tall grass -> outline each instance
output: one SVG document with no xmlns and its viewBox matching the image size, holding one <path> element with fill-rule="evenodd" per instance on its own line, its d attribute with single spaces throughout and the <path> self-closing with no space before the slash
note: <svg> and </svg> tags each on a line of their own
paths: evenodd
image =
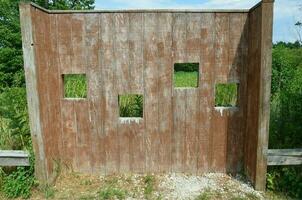
<svg viewBox="0 0 302 200">
<path fill-rule="evenodd" d="M 237 104 L 237 84 L 235 83 L 229 83 L 227 84 L 216 84 L 215 89 L 215 106 L 228 106 L 226 107 L 232 106 L 236 106 Z"/>
<path fill-rule="evenodd" d="M 132 94 L 129 94 L 125 95 L 119 95 L 119 109 L 120 117 L 143 117 L 143 97 L 142 95 Z"/>
<path fill-rule="evenodd" d="M 64 82 L 64 97 L 67 98 L 86 98 L 87 96 L 87 83 L 86 76 L 83 74 L 67 74 L 63 76 Z"/>
</svg>

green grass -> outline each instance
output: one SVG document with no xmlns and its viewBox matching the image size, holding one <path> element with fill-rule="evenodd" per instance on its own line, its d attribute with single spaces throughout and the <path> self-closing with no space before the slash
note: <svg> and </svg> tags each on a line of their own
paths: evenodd
<svg viewBox="0 0 302 200">
<path fill-rule="evenodd" d="M 143 117 L 143 97 L 142 95 L 134 94 L 129 94 L 125 95 L 119 95 L 119 109 L 120 117 Z"/>
<path fill-rule="evenodd" d="M 63 76 L 64 82 L 64 97 L 67 98 L 86 98 L 87 96 L 87 83 L 86 76 L 83 74 L 66 74 Z"/>
<path fill-rule="evenodd" d="M 198 87 L 198 72 L 190 72 L 176 71 L 178 72 L 174 72 L 174 87 Z"/>
<path fill-rule="evenodd" d="M 227 84 L 216 84 L 215 89 L 215 106 L 226 106 L 224 107 L 236 106 L 237 104 L 237 83 L 229 83 Z"/>
<path fill-rule="evenodd" d="M 144 195 L 146 199 L 151 199 L 155 188 L 154 189 L 155 185 L 154 187 L 155 183 L 155 177 L 151 175 L 148 175 L 144 177 L 145 188 L 144 189 Z"/>
</svg>

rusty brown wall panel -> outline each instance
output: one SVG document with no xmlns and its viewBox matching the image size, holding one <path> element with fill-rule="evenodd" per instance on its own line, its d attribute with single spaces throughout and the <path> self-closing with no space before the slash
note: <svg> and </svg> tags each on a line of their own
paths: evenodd
<svg viewBox="0 0 302 200">
<path fill-rule="evenodd" d="M 259 60 L 261 54 L 260 47 L 261 38 L 259 37 L 261 26 L 261 21 L 260 23 L 261 15 L 261 7 L 257 7 L 254 11 L 250 13 L 249 20 L 249 57 L 248 74 L 247 72 L 248 80 L 248 91 L 247 102 L 248 100 L 247 107 L 247 118 L 248 120 L 246 128 L 247 131 L 245 141 L 246 148 L 245 153 L 245 170 L 248 176 L 253 182 L 255 179 L 256 156 L 257 140 L 257 134 L 258 120 L 257 115 L 258 117 L 259 95 L 259 84 L 260 62 L 260 58 Z"/>
<path fill-rule="evenodd" d="M 74 168 L 76 167 L 76 136 L 77 132 L 76 117 L 74 105 L 74 101 L 63 100 L 61 101 L 62 125 L 62 155 L 61 159 L 64 165 Z"/>
<path fill-rule="evenodd" d="M 215 13 L 207 13 L 207 14 L 202 15 L 200 29 L 201 27 L 200 34 L 201 39 L 200 44 L 200 52 L 199 75 L 199 83 L 200 87 L 199 100 L 199 119 L 198 152 L 198 172 L 203 173 L 209 171 L 210 167 L 212 141 L 211 124 L 211 118 L 213 110 L 214 104 L 214 72 L 213 68 L 214 62 L 214 55 L 215 25 Z"/>
<path fill-rule="evenodd" d="M 128 41 L 129 49 L 128 53 L 129 57 L 129 78 L 130 88 L 128 93 L 139 94 L 144 95 L 144 81 L 143 50 L 143 13 L 129 13 L 129 30 Z M 131 171 L 136 172 L 144 172 L 146 166 L 145 165 L 146 158 L 145 153 L 145 148 L 144 125 L 144 121 L 142 120 L 138 123 L 131 121 L 131 123 L 127 125 L 130 135 L 129 139 L 130 147 L 130 167 Z"/>
<path fill-rule="evenodd" d="M 198 102 L 199 93 L 198 89 L 188 89 L 186 90 L 185 103 L 181 106 L 185 106 L 185 111 L 184 115 L 185 119 L 185 130 L 183 144 L 184 142 L 183 163 L 183 171 L 186 172 L 195 173 L 197 172 L 198 146 L 198 129 L 200 124 L 199 123 L 199 113 L 198 106 L 199 100 Z"/>
<path fill-rule="evenodd" d="M 47 40 L 48 40 L 49 28 L 49 23 L 47 23 L 48 17 L 49 16 L 39 10 L 35 9 L 33 12 L 34 16 L 33 21 L 33 26 L 35 34 L 34 35 L 34 42 L 36 50 L 35 55 L 36 53 L 36 63 L 38 67 L 37 69 L 38 73 L 37 78 L 39 83 L 37 89 L 39 94 L 39 98 L 40 102 L 47 102 L 50 100 L 49 95 L 49 88 L 48 79 L 49 75 L 48 71 L 49 67 L 49 62 L 47 61 L 47 57 L 50 51 L 50 45 Z M 41 114 L 40 112 L 40 117 L 42 122 L 43 140 L 47 143 L 52 144 L 51 129 L 49 129 L 50 123 L 49 114 L 50 112 L 48 104 L 41 104 L 40 108 Z M 50 159 L 52 152 L 51 145 L 45 145 L 44 148 L 45 153 L 46 163 L 47 172 L 52 171 L 52 163 L 47 161 L 52 160 Z M 48 172 L 47 176 L 48 177 Z"/>
<path fill-rule="evenodd" d="M 114 36 L 114 51 L 115 57 L 121 59 L 116 59 L 116 79 L 118 95 L 128 94 L 131 89 L 130 76 L 129 53 L 128 33 L 129 31 L 129 13 L 117 13 L 113 15 Z M 119 155 L 119 166 L 120 164 L 119 170 L 126 172 L 130 172 L 130 154 L 133 152 L 130 152 L 130 133 L 128 124 L 124 123 L 118 123 L 118 140 L 119 150 L 120 148 Z"/>
<path fill-rule="evenodd" d="M 244 167 L 248 176 L 254 182 L 264 168 L 263 163 L 266 158 L 259 155 L 265 146 L 265 134 L 258 136 L 258 118 L 267 98 L 264 94 L 268 87 L 259 82 L 262 73 L 267 73 L 261 66 L 267 62 L 259 59 L 263 54 L 259 49 L 264 45 L 261 39 L 262 11 L 261 5 L 252 9 L 250 13 L 188 12 L 108 12 L 51 14 L 36 8 L 31 9 L 35 58 L 37 73 L 36 79 L 38 92 L 42 137 L 44 145 L 45 165 L 49 176 L 53 168 L 53 160 L 59 160 L 77 171 L 109 174 L 121 172 L 182 172 L 201 173 L 211 171 L 238 173 Z M 199 62 L 198 88 L 175 88 L 173 84 L 174 63 Z M 144 98 L 144 113 L 142 119 L 124 119 L 119 117 L 118 96 L 123 94 L 142 94 Z M 63 82 L 63 74 L 86 73 L 88 87 L 87 99 L 64 99 Z M 215 84 L 234 82 L 239 83 L 238 106 L 220 111 L 215 108 Z M 256 168 L 256 163 L 262 163 L 260 167 Z"/>
<path fill-rule="evenodd" d="M 115 54 L 115 47 L 114 38 L 115 34 L 114 17 L 113 15 L 106 13 L 102 13 L 100 19 L 101 25 L 101 53 L 103 77 L 104 97 L 104 125 L 105 143 L 106 165 L 106 173 L 114 173 L 119 171 L 119 150 L 118 127 L 118 102 L 117 95 L 118 97 L 117 85 L 116 62 L 117 58 Z"/>
<path fill-rule="evenodd" d="M 105 173 L 105 149 L 103 143 L 103 117 L 104 113 L 102 109 L 102 88 L 103 90 L 102 81 L 102 72 L 99 66 L 100 61 L 99 50 L 100 45 L 99 40 L 100 26 L 99 15 L 96 14 L 84 15 L 85 23 L 85 48 L 86 52 L 85 56 L 87 76 L 87 81 L 88 87 L 87 92 L 89 107 L 88 109 L 90 122 L 91 144 L 91 168 L 94 173 Z"/>
<path fill-rule="evenodd" d="M 185 115 L 186 109 L 184 101 L 185 101 L 186 97 L 186 91 L 177 90 L 173 90 L 173 124 L 172 145 L 172 171 L 177 172 L 183 172 L 183 165 L 184 143 L 184 135 L 186 131 L 185 124 Z"/>
<path fill-rule="evenodd" d="M 146 150 L 145 154 L 146 158 L 146 170 L 155 172 L 159 171 L 159 167 L 158 162 L 160 162 L 159 157 L 159 151 L 160 141 L 158 129 L 159 120 L 158 117 L 159 116 L 158 101 L 158 62 L 157 36 L 156 35 L 159 28 L 158 19 L 156 13 L 144 13 L 143 17 L 144 35 L 143 46 L 144 44 L 144 99 L 144 108 L 145 136 L 145 146 Z"/>
<path fill-rule="evenodd" d="M 91 147 L 91 137 L 90 124 L 88 108 L 88 102 L 85 100 L 79 100 L 75 102 L 74 101 L 74 106 L 76 117 L 76 125 L 77 129 L 76 134 L 76 151 L 75 149 L 76 157 L 76 171 L 86 172 L 90 173 L 91 171 L 91 154 L 92 156 Z"/>
<path fill-rule="evenodd" d="M 248 35 L 248 26 L 247 15 L 241 14 L 230 14 L 230 24 L 233 24 L 238 28 L 234 29 L 230 28 L 230 58 L 231 64 L 230 73 L 229 82 L 234 82 L 239 83 L 238 94 L 238 106 L 240 109 L 231 116 L 228 120 L 229 126 L 228 125 L 227 158 L 227 171 L 236 173 L 243 170 L 243 163 L 244 147 L 245 126 L 246 118 L 246 107 L 247 85 L 247 69 L 248 61 L 247 63 L 248 40 L 247 33 Z"/>
<path fill-rule="evenodd" d="M 158 76 L 159 76 L 158 83 L 158 107 L 159 111 L 158 118 L 159 121 L 158 128 L 160 144 L 159 147 L 159 164 L 160 168 L 159 171 L 164 172 L 169 172 L 171 167 L 171 145 L 172 123 L 172 82 L 173 65 L 171 57 L 172 55 L 171 47 L 172 43 L 172 13 L 162 13 L 157 16 L 159 29 L 157 33 L 157 54 Z M 166 27 L 161 25 L 166 24 Z"/>
</svg>

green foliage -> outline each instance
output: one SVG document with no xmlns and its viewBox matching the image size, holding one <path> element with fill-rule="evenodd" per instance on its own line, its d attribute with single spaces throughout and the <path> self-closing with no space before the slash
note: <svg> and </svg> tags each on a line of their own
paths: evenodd
<svg viewBox="0 0 302 200">
<path fill-rule="evenodd" d="M 186 72 L 199 72 L 199 63 L 175 63 L 174 66 L 174 71 L 177 72 L 181 71 Z"/>
<path fill-rule="evenodd" d="M 29 126 L 29 122 L 27 108 L 26 97 L 26 93 L 25 88 L 6 88 L 0 95 L 0 132 L 1 130 L 0 139 L 0 149 L 31 149 L 31 142 Z"/>
<path fill-rule="evenodd" d="M 199 78 L 198 72 L 191 72 L 178 71 L 174 72 L 174 87 L 198 87 L 198 76 Z"/>
<path fill-rule="evenodd" d="M 152 197 L 153 191 L 154 193 L 155 177 L 151 175 L 148 175 L 144 177 L 145 188 L 144 189 L 144 195 L 146 199 L 151 199 Z"/>
<path fill-rule="evenodd" d="M 237 87 L 238 87 L 236 83 L 229 83 L 227 84 L 216 84 L 215 89 L 215 106 L 226 106 L 224 107 L 236 106 L 237 104 Z"/>
<path fill-rule="evenodd" d="M 87 83 L 86 76 L 82 74 L 67 74 L 65 75 L 64 76 L 64 97 L 67 98 L 86 98 L 87 96 Z"/>
<path fill-rule="evenodd" d="M 275 45 L 273 51 L 272 80 L 271 110 L 270 115 L 270 127 L 269 148 L 301 148 L 302 146 L 302 99 L 302 49 L 300 43 L 289 44 L 282 42 Z M 302 198 L 302 173 L 301 175 L 302 166 L 276 166 L 276 167 L 268 167 L 267 184 L 268 189 L 276 191 L 280 191 L 295 198 Z"/>
<path fill-rule="evenodd" d="M 20 29 L 18 7 L 18 0 L 0 0 L 0 35 L 1 35 L 0 40 L 0 93 L 7 87 L 15 86 L 19 87 L 24 85 L 23 61 L 22 58 L 22 47 Z"/>
<path fill-rule="evenodd" d="M 115 199 L 125 199 L 126 197 L 127 191 L 121 189 L 113 186 L 111 184 L 110 186 L 102 188 L 99 192 L 99 195 L 98 196 L 100 200 Z"/>
<path fill-rule="evenodd" d="M 125 95 L 119 95 L 119 107 L 120 117 L 143 117 L 143 97 L 142 95 L 132 94 L 129 94 Z"/>
<path fill-rule="evenodd" d="M 17 170 L 9 174 L 4 176 L 2 190 L 7 198 L 15 198 L 20 197 L 25 198 L 29 198 L 31 194 L 31 189 L 34 184 L 35 184 L 35 180 L 33 174 L 33 168 L 28 169 L 27 167 L 18 167 Z"/>
<path fill-rule="evenodd" d="M 94 9 L 94 6 L 95 0 L 35 0 L 32 2 L 34 2 L 45 8 L 49 9 L 64 10 L 70 9 L 73 10 L 85 10 Z"/>
</svg>

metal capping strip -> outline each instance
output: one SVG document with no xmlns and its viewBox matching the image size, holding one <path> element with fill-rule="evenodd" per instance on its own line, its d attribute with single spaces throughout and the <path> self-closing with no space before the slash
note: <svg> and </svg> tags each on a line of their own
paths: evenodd
<svg viewBox="0 0 302 200">
<path fill-rule="evenodd" d="M 256 8 L 254 7 L 261 3 L 260 1 L 257 5 L 256 5 L 250 9 L 118 9 L 110 10 L 106 9 L 102 10 L 49 10 L 42 7 L 36 4 L 31 2 L 30 4 L 34 7 L 43 11 L 49 14 L 53 14 L 82 13 L 171 13 L 175 12 L 180 13 L 245 13 L 250 12 L 250 10 Z"/>
</svg>

